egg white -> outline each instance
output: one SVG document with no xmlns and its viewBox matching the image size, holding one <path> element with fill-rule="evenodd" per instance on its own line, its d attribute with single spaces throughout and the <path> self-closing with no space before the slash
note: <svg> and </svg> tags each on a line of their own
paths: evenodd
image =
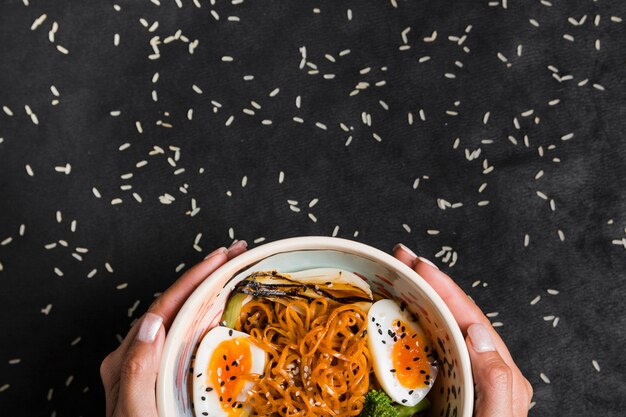
<svg viewBox="0 0 626 417">
<path fill-rule="evenodd" d="M 193 385 L 192 383 L 194 411 L 197 417 L 228 417 L 229 414 L 223 409 L 219 400 L 218 389 L 211 384 L 207 377 L 207 370 L 213 354 L 218 345 L 222 342 L 230 339 L 243 338 L 251 338 L 248 334 L 225 327 L 218 326 L 207 333 L 202 340 L 197 350 L 194 364 Z M 265 352 L 251 341 L 250 346 L 252 358 L 251 373 L 259 374 L 263 374 L 265 365 Z M 253 382 L 247 382 L 235 399 L 238 402 L 245 402 L 247 397 L 247 393 L 253 386 Z"/>
<path fill-rule="evenodd" d="M 368 346 L 372 356 L 373 368 L 378 381 L 386 393 L 397 403 L 408 406 L 416 405 L 427 395 L 434 383 L 437 373 L 437 367 L 430 364 L 430 384 L 423 388 L 407 388 L 401 384 L 393 368 L 392 351 L 395 343 L 394 338 L 395 334 L 390 335 L 389 331 L 393 332 L 393 325 L 394 321 L 400 320 L 410 326 L 424 340 L 428 340 L 419 324 L 412 319 L 410 314 L 406 309 L 402 309 L 394 300 L 382 299 L 373 304 L 368 313 Z"/>
</svg>

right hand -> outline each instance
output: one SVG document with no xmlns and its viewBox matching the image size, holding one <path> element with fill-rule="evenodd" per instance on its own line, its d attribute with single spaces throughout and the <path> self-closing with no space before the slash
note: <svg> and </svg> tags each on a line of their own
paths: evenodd
<svg viewBox="0 0 626 417">
<path fill-rule="evenodd" d="M 475 396 L 474 417 L 526 417 L 533 394 L 532 386 L 523 375 L 513 360 L 505 344 L 493 327 L 488 319 L 477 306 L 450 277 L 441 271 L 431 262 L 416 255 L 404 245 L 397 244 L 393 252 L 395 257 L 415 270 L 439 294 L 454 316 L 466 340 L 471 361 L 475 387 Z"/>
</svg>

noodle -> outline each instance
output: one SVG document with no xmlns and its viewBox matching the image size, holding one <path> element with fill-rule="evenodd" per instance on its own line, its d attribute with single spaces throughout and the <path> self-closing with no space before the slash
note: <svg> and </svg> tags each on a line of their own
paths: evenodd
<svg viewBox="0 0 626 417">
<path fill-rule="evenodd" d="M 340 304 L 322 297 L 311 301 L 287 300 L 274 301 L 263 298 L 256 298 L 242 306 L 236 329 L 250 334 L 253 341 L 267 353 L 264 375 L 253 377 L 254 385 L 249 394 L 249 403 L 253 409 L 253 415 L 291 417 L 330 416 L 357 416 L 362 410 L 364 398 L 369 388 L 369 377 L 372 366 L 366 338 L 367 313 L 355 304 Z"/>
</svg>

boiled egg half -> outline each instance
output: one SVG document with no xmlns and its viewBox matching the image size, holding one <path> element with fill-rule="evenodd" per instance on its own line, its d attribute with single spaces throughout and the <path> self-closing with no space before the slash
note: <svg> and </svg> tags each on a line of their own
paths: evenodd
<svg viewBox="0 0 626 417">
<path fill-rule="evenodd" d="M 250 411 L 246 405 L 249 390 L 253 387 L 253 378 L 264 373 L 265 359 L 265 353 L 262 349 L 255 345 L 248 334 L 225 327 L 220 326 L 209 331 L 202 340 L 197 350 L 194 366 L 193 385 L 192 383 L 194 411 L 197 417 L 233 417 L 246 416 Z"/>
<path fill-rule="evenodd" d="M 436 355 L 431 342 L 426 336 L 418 323 L 405 308 L 401 308 L 394 300 L 384 299 L 374 303 L 368 313 L 368 345 L 372 358 L 374 371 L 380 385 L 393 401 L 403 405 L 412 406 L 420 402 L 427 394 L 433 385 L 438 371 L 436 365 Z"/>
</svg>

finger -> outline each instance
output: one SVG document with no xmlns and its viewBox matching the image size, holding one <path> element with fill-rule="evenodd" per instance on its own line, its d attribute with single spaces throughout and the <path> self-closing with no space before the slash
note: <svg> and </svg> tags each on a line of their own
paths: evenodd
<svg viewBox="0 0 626 417">
<path fill-rule="evenodd" d="M 237 256 L 246 251 L 247 247 L 247 245 L 246 241 L 242 240 L 238 240 L 238 241 L 233 242 L 229 248 L 228 249 L 227 255 L 229 260 Z"/>
<path fill-rule="evenodd" d="M 407 252 L 404 245 L 397 245 L 394 249 L 394 256 L 415 270 L 441 297 L 451 311 L 463 333 L 465 333 L 468 326 L 473 323 L 478 322 L 489 322 L 480 309 L 470 300 L 466 294 L 451 278 L 441 271 L 431 262 L 423 258 L 418 257 L 411 251 Z"/>
<path fill-rule="evenodd" d="M 514 416 L 525 416 L 532 396 L 532 389 L 515 363 L 506 345 L 487 318 L 478 307 L 450 277 L 438 269 L 435 264 L 424 258 L 418 257 L 410 250 L 406 251 L 404 245 L 395 245 L 394 250 L 394 256 L 409 266 L 413 266 L 415 271 L 439 294 L 449 308 L 463 333 L 466 334 L 468 327 L 473 323 L 481 323 L 487 328 L 499 354 L 510 368 L 513 374 L 513 404 Z"/>
<path fill-rule="evenodd" d="M 521 377 L 519 383 L 519 388 L 515 388 L 514 384 L 513 405 L 513 413 L 514 417 L 527 417 L 533 396 L 533 390 L 532 386 L 526 378 L 520 373 Z"/>
<path fill-rule="evenodd" d="M 414 268 L 440 295 L 451 311 L 463 333 L 466 334 L 473 323 L 479 323 L 487 329 L 500 356 L 511 370 L 513 376 L 512 387 L 514 400 L 512 408 L 515 416 L 526 415 L 528 410 L 529 397 L 522 373 L 513 359 L 506 345 L 494 328 L 489 320 L 480 309 L 454 282 L 450 277 L 419 257 Z"/>
<path fill-rule="evenodd" d="M 228 249 L 222 247 L 207 255 L 204 261 L 189 270 L 151 306 L 149 310 L 163 318 L 164 314 L 171 321 L 173 317 L 193 290 L 209 275 L 226 261 L 244 252 L 247 246 L 246 241 L 238 241 Z M 100 372 L 105 390 L 107 411 L 107 416 L 112 414 L 108 411 L 113 409 L 117 402 L 121 370 L 123 362 L 128 355 L 128 351 L 133 344 L 140 327 L 135 323 L 117 349 L 109 354 L 103 361 L 100 368 Z"/>
<path fill-rule="evenodd" d="M 114 410 L 118 400 L 119 382 L 119 377 L 114 376 L 119 368 L 114 362 L 113 358 L 113 354 L 109 354 L 102 362 L 100 368 L 100 373 L 103 384 L 105 395 L 105 407 L 106 413 L 104 414 L 108 417 L 112 416 Z"/>
<path fill-rule="evenodd" d="M 422 257 L 413 257 L 414 270 L 438 293 L 450 310 L 458 324 L 463 334 L 466 334 L 468 326 L 474 323 L 481 323 L 488 327 L 497 347 L 498 351 L 511 367 L 519 371 L 512 358 L 505 344 L 492 326 L 488 318 L 484 315 L 480 309 L 454 281 L 449 276 L 438 269 L 433 263 Z M 396 245 L 394 256 L 407 258 L 409 255 L 398 253 L 404 249 Z"/>
<path fill-rule="evenodd" d="M 133 325 L 127 335 L 118 348 L 105 357 L 100 366 L 100 374 L 104 387 L 106 402 L 106 416 L 112 415 L 113 410 L 118 400 L 119 383 L 120 375 L 120 370 L 122 362 L 125 357 L 128 350 L 137 333 L 139 326 Z"/>
<path fill-rule="evenodd" d="M 513 417 L 513 373 L 511 369 L 499 354 L 491 335 L 490 329 L 482 323 L 476 323 L 468 326 L 468 336 L 466 340 L 472 365 L 472 371 L 476 388 L 475 417 Z"/>
<path fill-rule="evenodd" d="M 410 249 L 402 243 L 399 243 L 394 246 L 392 253 L 399 260 L 404 263 L 411 268 L 413 268 L 414 261 L 418 256 Z"/>
<path fill-rule="evenodd" d="M 158 370 L 165 337 L 165 333 L 160 316 L 147 312 L 142 318 L 136 335 L 131 344 L 121 366 L 119 389 L 119 399 L 114 411 L 130 417 L 140 416 L 157 417 L 155 387 Z"/>
<path fill-rule="evenodd" d="M 202 281 L 222 265 L 228 260 L 228 252 L 226 248 L 219 248 L 202 261 L 187 271 L 169 288 L 153 302 L 153 304 L 149 307 L 148 312 L 158 315 L 162 318 L 165 329 L 169 328 L 176 314 L 186 300 Z"/>
<path fill-rule="evenodd" d="M 102 362 L 101 365 L 100 371 L 105 387 L 113 375 L 111 371 L 120 363 L 120 358 L 123 358 L 132 340 L 137 332 L 137 326 L 133 325 L 129 331 L 127 335 L 116 349 L 107 355 Z"/>
<path fill-rule="evenodd" d="M 196 265 L 186 272 L 151 305 L 148 311 L 159 315 L 163 318 L 163 322 L 165 329 L 169 329 L 174 317 L 186 300 L 204 279 L 216 270 L 228 260 L 233 258 L 244 252 L 247 247 L 247 243 L 243 240 L 234 242 L 229 249 L 223 247 L 216 250 L 208 255 L 203 261 Z"/>
<path fill-rule="evenodd" d="M 491 324 L 480 309 L 454 281 L 447 275 L 434 266 L 418 258 L 413 269 L 439 294 L 451 311 L 464 334 L 471 323 L 481 322 L 487 324 Z"/>
<path fill-rule="evenodd" d="M 240 245 L 234 249 L 232 244 L 228 249 L 222 247 L 208 254 L 203 261 L 192 268 L 181 276 L 177 282 L 171 287 L 173 288 L 183 280 L 190 280 L 189 275 L 194 275 L 194 279 L 196 276 L 195 268 L 199 266 L 204 262 L 209 260 L 217 255 L 225 253 L 229 260 L 242 253 L 246 250 L 247 244 L 245 241 L 237 241 Z M 133 325 L 129 332 L 115 352 L 123 356 L 133 340 L 137 330 L 137 326 Z M 195 284 L 194 289 L 204 279 L 203 277 L 200 281 Z M 207 271 L 205 275 L 208 275 L 214 271 Z M 163 297 L 171 288 L 160 296 Z"/>
</svg>

